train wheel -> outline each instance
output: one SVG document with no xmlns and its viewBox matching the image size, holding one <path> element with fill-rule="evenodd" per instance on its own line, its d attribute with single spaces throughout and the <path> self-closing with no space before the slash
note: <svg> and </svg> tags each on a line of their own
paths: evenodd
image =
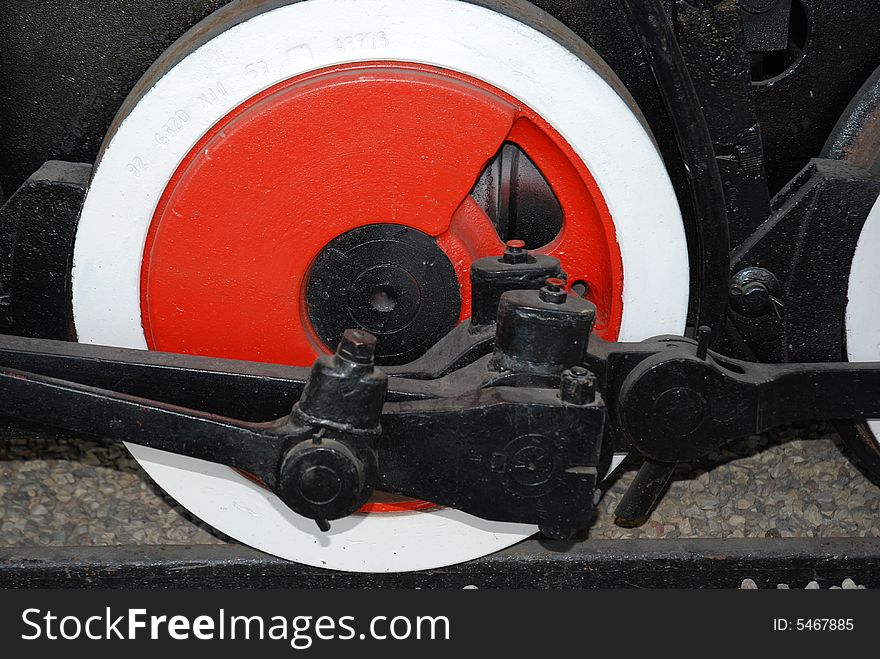
<svg viewBox="0 0 880 659">
<path fill-rule="evenodd" d="M 866 219 L 857 243 L 850 272 L 845 315 L 846 356 L 851 361 L 880 361 L 880 325 L 877 321 L 877 315 L 880 274 L 880 263 L 876 256 L 880 248 L 880 199 L 878 199 Z M 823 157 L 847 160 L 880 177 L 880 67 L 862 87 L 843 115 L 826 145 Z M 839 424 L 838 429 L 845 441 L 857 454 L 868 469 L 876 476 L 880 476 L 880 419 L 851 424 Z"/>
<path fill-rule="evenodd" d="M 77 227 L 72 278 L 73 314 L 78 341 L 300 365 L 331 348 L 345 326 L 356 325 L 379 334 L 381 362 L 398 363 L 413 359 L 468 314 L 467 270 L 472 259 L 499 252 L 503 239 L 524 239 L 531 248 L 559 256 L 574 286 L 597 303 L 603 336 L 630 340 L 683 331 L 689 296 L 688 256 L 680 211 L 662 159 L 633 101 L 595 53 L 554 19 L 526 2 L 466 2 L 455 0 L 273 0 L 225 7 L 195 27 L 170 48 L 132 91 L 104 142 Z M 230 468 L 135 446 L 128 447 L 153 479 L 192 513 L 241 542 L 300 563 L 340 570 L 401 571 L 433 568 L 483 556 L 532 535 L 534 526 L 486 522 L 453 510 L 382 502 L 318 535 L 312 521 L 296 516 L 268 492 Z M 502 208 L 515 198 L 537 213 Z"/>
</svg>

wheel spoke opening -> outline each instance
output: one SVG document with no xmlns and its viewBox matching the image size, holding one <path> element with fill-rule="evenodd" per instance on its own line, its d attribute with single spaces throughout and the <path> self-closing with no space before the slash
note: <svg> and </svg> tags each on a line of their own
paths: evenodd
<svg viewBox="0 0 880 659">
<path fill-rule="evenodd" d="M 506 142 L 482 172 L 471 192 L 471 196 L 491 220 L 502 242 L 514 239 L 523 240 L 527 249 L 534 250 L 551 243 L 561 230 L 563 222 L 562 208 L 549 183 L 535 164 L 518 145 Z"/>
</svg>

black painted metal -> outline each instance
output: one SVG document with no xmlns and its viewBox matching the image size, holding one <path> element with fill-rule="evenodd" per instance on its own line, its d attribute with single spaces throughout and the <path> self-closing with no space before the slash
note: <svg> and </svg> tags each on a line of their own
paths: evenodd
<svg viewBox="0 0 880 659">
<path fill-rule="evenodd" d="M 0 332 L 60 340 L 73 338 L 72 312 L 70 302 L 70 278 L 75 227 L 91 171 L 91 165 L 51 161 L 46 163 L 24 183 L 0 209 Z"/>
<path fill-rule="evenodd" d="M 783 51 L 788 48 L 790 15 L 792 7 L 792 0 L 737 0 L 741 11 L 744 29 L 746 49 L 753 52 L 764 52 Z"/>
<path fill-rule="evenodd" d="M 757 114 L 761 129 L 771 195 L 776 194 L 814 157 L 818 155 L 837 121 L 864 82 L 880 64 L 880 40 L 875 38 L 880 31 L 880 3 L 857 0 L 799 0 L 806 12 L 809 32 L 803 53 L 791 67 L 776 77 L 756 84 L 754 91 Z"/>
<path fill-rule="evenodd" d="M 577 544 L 531 540 L 475 561 L 426 572 L 370 574 L 335 572 L 292 563 L 237 545 L 0 548 L 0 588 L 247 588 L 251 589 L 308 588 L 496 588 L 738 588 L 745 577 L 754 580 L 760 588 L 774 589 L 781 583 L 798 589 L 815 580 L 823 588 L 840 585 L 846 577 L 870 588 L 880 587 L 880 540 L 872 538 L 747 539 L 741 538 L 670 540 L 588 540 Z"/>
<path fill-rule="evenodd" d="M 335 348 L 346 328 L 357 327 L 378 336 L 376 357 L 379 364 L 405 364 L 421 356 L 442 337 L 455 327 L 460 318 L 461 300 L 458 280 L 450 260 L 431 236 L 412 228 L 393 224 L 373 224 L 351 230 L 336 238 L 324 247 L 310 266 L 306 287 L 306 302 L 309 320 L 317 335 L 328 347 Z"/>
<path fill-rule="evenodd" d="M 538 254 L 529 254 L 524 248 L 514 247 L 507 247 L 503 256 L 488 257 L 475 261 L 471 268 L 472 309 L 471 324 L 475 330 L 482 326 L 494 324 L 502 294 L 511 290 L 537 289 L 542 288 L 548 278 L 564 278 L 558 259 Z"/>
<path fill-rule="evenodd" d="M 710 353 L 704 360 L 686 343 L 667 345 L 644 359 L 629 372 L 617 395 L 620 428 L 643 455 L 662 462 L 683 462 L 693 460 L 734 439 L 762 433 L 779 426 L 804 421 L 855 418 L 880 414 L 880 363 L 753 364 Z"/>
<path fill-rule="evenodd" d="M 536 249 L 552 242 L 562 229 L 564 217 L 561 207 L 544 175 L 522 150 L 514 144 L 505 143 L 495 157 L 483 171 L 472 190 L 471 195 L 493 223 L 502 241 L 521 239 L 529 249 Z"/>
<path fill-rule="evenodd" d="M 502 294 L 506 292 L 516 290 L 539 290 L 552 278 L 566 278 L 557 258 L 532 253 L 514 241 L 507 245 L 502 256 L 486 257 L 473 262 L 470 269 L 471 295 L 471 317 L 458 325 L 439 342 L 430 347 L 423 355 L 408 364 L 386 367 L 382 370 L 390 375 L 422 379 L 438 378 L 471 363 L 493 351 L 496 333 L 495 325 Z"/>
<path fill-rule="evenodd" d="M 154 60 L 187 29 L 229 0 L 93 0 L 87 3 L 76 0 L 42 0 L 38 2 L 2 0 L 0 4 L 0 40 L 4 44 L 0 70 L 0 147 L 3 158 L 0 168 L 0 185 L 10 193 L 15 190 L 46 161 L 55 159 L 92 163 L 116 112 L 133 86 Z"/>
<path fill-rule="evenodd" d="M 673 17 L 680 47 L 701 106 L 712 141 L 714 153 L 726 200 L 727 216 L 731 245 L 738 245 L 768 217 L 770 208 L 760 129 L 756 114 L 741 16 L 736 0 L 726 0 L 709 8 L 699 8 L 683 0 L 678 0 L 674 5 Z M 705 231 L 715 231 L 714 222 Z"/>
<path fill-rule="evenodd" d="M 844 313 L 851 260 L 862 226 L 880 191 L 880 181 L 861 168 L 843 161 L 815 160 L 773 200 L 773 215 L 732 256 L 732 270 L 738 273 L 748 268 L 763 268 L 779 282 L 773 302 L 762 314 L 744 313 L 739 304 L 732 308 L 729 318 L 735 335 L 748 346 L 745 353 L 751 360 L 771 362 L 837 361 L 843 358 Z M 730 353 L 738 352 L 732 339 L 727 347 Z"/>
<path fill-rule="evenodd" d="M 660 0 L 621 0 L 628 14 L 634 30 L 638 34 L 670 117 L 689 184 L 690 197 L 696 219 L 696 246 L 697 262 L 693 265 L 698 269 L 696 325 L 721 326 L 727 310 L 726 280 L 729 268 L 730 238 L 727 216 L 727 206 L 710 133 L 686 63 L 682 55 L 671 21 Z"/>
<path fill-rule="evenodd" d="M 376 338 L 360 330 L 346 330 L 334 356 L 321 356 L 314 363 L 303 391 L 294 409 L 297 416 L 313 424 L 354 434 L 376 434 L 380 432 L 379 421 L 388 388 L 387 375 L 374 367 Z"/>
<path fill-rule="evenodd" d="M 329 520 L 348 516 L 364 505 L 372 494 L 377 483 L 377 455 L 375 440 L 383 432 L 380 425 L 388 384 L 388 376 L 375 367 L 376 338 L 362 330 L 350 329 L 345 331 L 334 356 L 320 356 L 313 366 L 300 398 L 294 407 L 286 426 L 306 424 L 310 431 L 295 444 L 288 444 L 289 449 L 279 460 L 278 495 L 291 509 L 315 520 L 322 531 L 329 531 Z"/>
<path fill-rule="evenodd" d="M 676 463 L 659 463 L 647 458 L 640 467 L 633 481 L 618 504 L 615 510 L 616 523 L 625 526 L 638 526 L 644 523 L 656 507 L 666 490 L 677 466 Z"/>
<path fill-rule="evenodd" d="M 523 290 L 508 291 L 502 295 L 498 309 L 498 318 L 494 352 L 490 367 L 500 371 L 518 371 L 557 377 L 567 368 L 580 365 L 583 361 L 596 316 L 596 306 L 583 298 L 567 294 L 551 279 L 541 291 Z"/>
</svg>

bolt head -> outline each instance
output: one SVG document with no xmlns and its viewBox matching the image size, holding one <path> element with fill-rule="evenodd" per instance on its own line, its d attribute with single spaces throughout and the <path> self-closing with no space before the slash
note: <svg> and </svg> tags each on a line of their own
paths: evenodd
<svg viewBox="0 0 880 659">
<path fill-rule="evenodd" d="M 542 301 L 554 304 L 564 304 L 567 298 L 567 294 L 564 289 L 565 281 L 557 277 L 552 277 L 547 279 L 544 287 L 540 289 L 539 296 Z"/>
<path fill-rule="evenodd" d="M 772 302 L 770 293 L 765 284 L 761 282 L 749 282 L 742 287 L 742 295 L 740 298 L 740 303 L 744 311 L 751 314 L 762 314 L 768 311 Z"/>
<path fill-rule="evenodd" d="M 332 466 L 319 464 L 305 467 L 300 475 L 300 490 L 303 497 L 312 504 L 319 505 L 332 503 L 342 490 L 342 479 L 336 469 Z"/>
<path fill-rule="evenodd" d="M 736 311 L 746 316 L 760 316 L 772 312 L 775 303 L 774 296 L 779 294 L 779 283 L 776 277 L 769 271 L 762 267 L 752 266 L 743 269 L 736 273 L 730 281 L 729 290 L 731 304 Z"/>
<path fill-rule="evenodd" d="M 512 264 L 526 263 L 528 260 L 528 252 L 525 248 L 525 242 L 521 240 L 508 240 L 506 243 L 506 247 L 503 256 L 503 263 Z"/>
<path fill-rule="evenodd" d="M 662 430 L 666 436 L 677 438 L 686 437 L 696 431 L 703 422 L 707 413 L 706 401 L 698 390 L 682 386 L 671 388 L 661 394 L 656 400 L 650 413 L 658 428 Z"/>
<path fill-rule="evenodd" d="M 596 379 L 593 373 L 581 366 L 576 366 L 564 371 L 561 376 L 560 393 L 560 397 L 564 402 L 576 405 L 585 405 L 593 403 L 596 397 Z"/>
<path fill-rule="evenodd" d="M 373 363 L 377 340 L 375 336 L 365 331 L 357 329 L 346 329 L 337 348 L 336 354 L 352 362 L 359 364 L 371 364 Z"/>
<path fill-rule="evenodd" d="M 371 491 L 365 480 L 365 466 L 350 449 L 336 440 L 304 440 L 288 452 L 283 461 L 279 476 L 278 494 L 285 504 L 299 514 L 318 520 L 332 520 L 351 514 L 365 501 Z"/>
</svg>

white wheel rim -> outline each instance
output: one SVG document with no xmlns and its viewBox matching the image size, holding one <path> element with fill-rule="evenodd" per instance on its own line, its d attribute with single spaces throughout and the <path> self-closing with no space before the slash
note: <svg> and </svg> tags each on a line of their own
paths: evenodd
<svg viewBox="0 0 880 659">
<path fill-rule="evenodd" d="M 880 198 L 870 211 L 861 231 L 852 262 L 848 287 L 848 298 L 845 316 L 846 347 L 848 359 L 853 362 L 880 361 L 880 317 L 877 312 L 880 308 L 880 251 Z M 876 419 L 867 422 L 876 439 L 880 436 L 880 420 Z"/>
<path fill-rule="evenodd" d="M 139 98 L 106 145 L 86 198 L 77 231 L 72 279 L 74 320 L 79 341 L 146 349 L 140 310 L 140 265 L 148 228 L 158 200 L 174 170 L 196 142 L 216 122 L 250 96 L 292 76 L 333 65 L 366 60 L 400 60 L 435 65 L 465 73 L 502 89 L 535 110 L 566 138 L 591 171 L 614 218 L 624 270 L 622 340 L 640 340 L 652 335 L 683 332 L 689 296 L 688 254 L 676 196 L 653 141 L 631 109 L 599 74 L 549 37 L 502 14 L 457 0 L 308 0 L 260 14 L 220 34 L 180 61 Z M 314 566 L 340 570 L 380 572 L 428 569 L 468 560 L 502 549 L 535 533 L 533 526 L 487 522 L 453 510 L 359 516 L 336 522 L 328 535 L 316 534 L 314 523 L 289 511 L 276 497 L 226 467 L 128 444 L 128 448 L 153 479 L 188 510 L 235 539 L 272 554 Z M 155 135 L 180 110 L 189 118 L 163 147 L 156 146 Z M 372 49 L 347 50 L 345 36 L 381 32 L 387 38 L 368 42 L 385 46 Z"/>
</svg>

